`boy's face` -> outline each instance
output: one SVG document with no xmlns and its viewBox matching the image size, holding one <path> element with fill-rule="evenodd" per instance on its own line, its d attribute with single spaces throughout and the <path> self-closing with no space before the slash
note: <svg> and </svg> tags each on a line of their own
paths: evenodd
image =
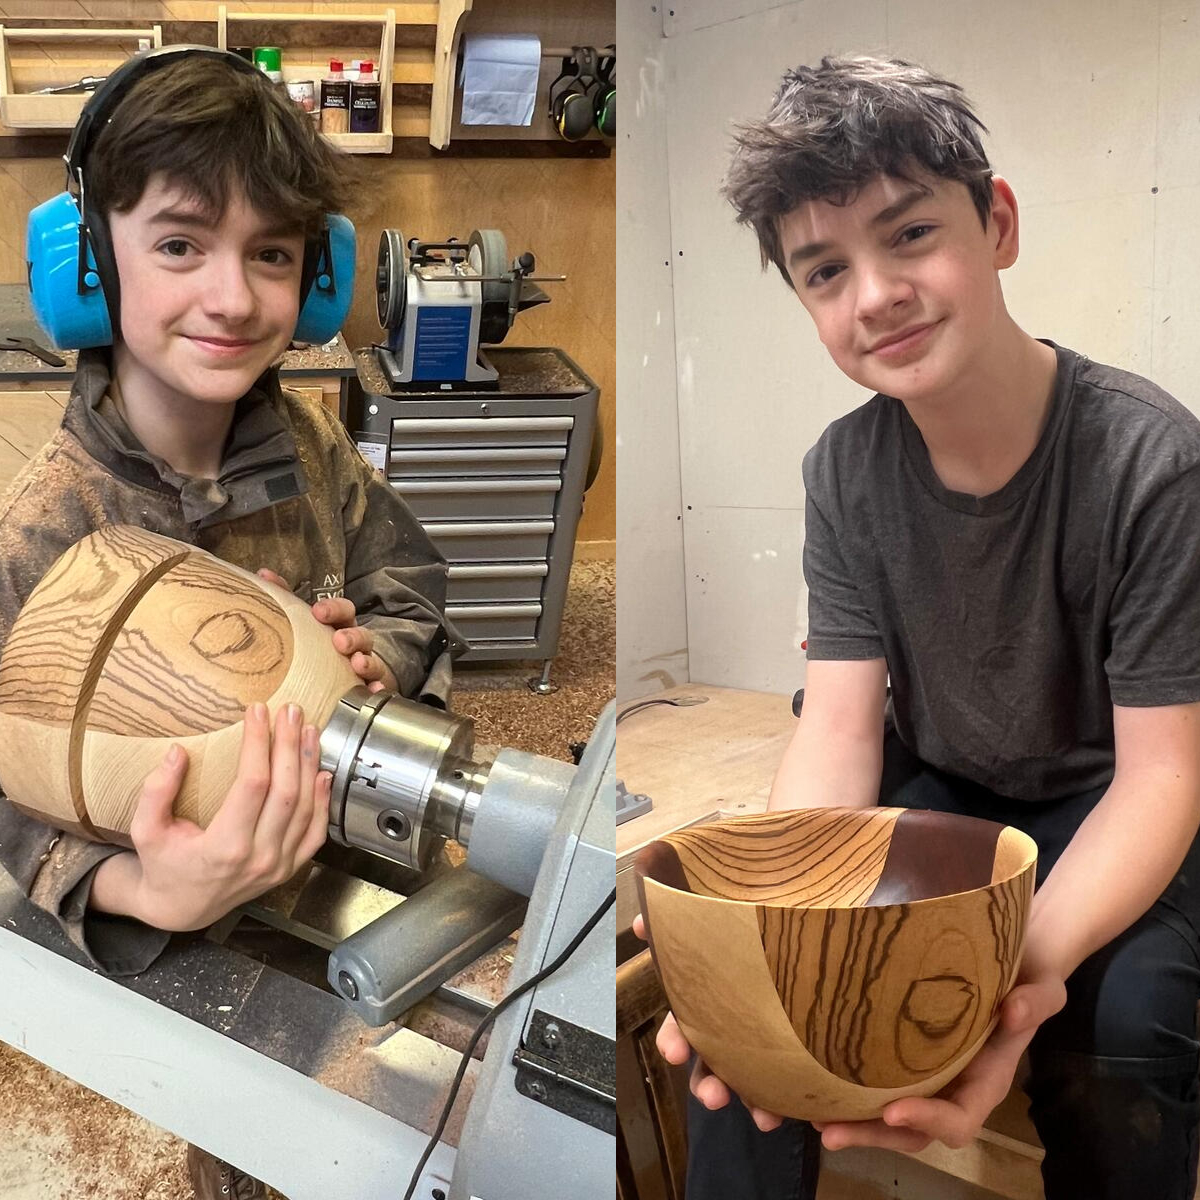
<svg viewBox="0 0 1200 1200">
<path fill-rule="evenodd" d="M 224 404 L 235 402 L 288 345 L 297 322 L 304 241 L 301 232 L 274 227 L 270 217 L 251 208 L 242 195 L 235 196 L 215 226 L 183 192 L 156 175 L 132 211 L 110 214 L 109 221 L 120 283 L 121 340 L 139 372 L 164 400 Z"/>
<path fill-rule="evenodd" d="M 924 176 L 919 184 L 884 176 L 863 187 L 851 203 L 841 206 L 825 201 L 806 202 L 779 220 L 781 244 L 796 293 L 814 321 L 820 338 L 843 373 L 866 388 L 910 402 L 950 397 L 980 358 L 1005 311 L 997 271 L 1016 260 L 1016 206 L 1006 183 L 996 179 L 996 202 L 985 230 L 965 184 Z"/>
</svg>

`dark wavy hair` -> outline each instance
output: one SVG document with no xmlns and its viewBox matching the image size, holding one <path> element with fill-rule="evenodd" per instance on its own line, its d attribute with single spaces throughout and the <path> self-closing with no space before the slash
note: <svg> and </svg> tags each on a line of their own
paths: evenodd
<svg viewBox="0 0 1200 1200">
<path fill-rule="evenodd" d="M 251 206 L 308 235 L 318 228 L 322 213 L 343 211 L 349 199 L 353 182 L 351 159 L 315 132 L 310 119 L 279 85 L 259 72 L 244 72 L 214 57 L 196 55 L 150 72 L 135 84 L 89 149 L 86 174 L 88 203 L 104 214 L 128 212 L 137 205 L 152 177 L 160 175 L 194 201 L 208 218 L 219 218 L 233 193 L 240 189 Z"/>
<path fill-rule="evenodd" d="M 738 223 L 750 225 L 757 235 L 764 269 L 774 262 L 790 288 L 792 282 L 781 252 L 778 219 L 808 200 L 825 200 L 838 204 L 850 203 L 862 187 L 882 175 L 918 182 L 913 176 L 926 173 L 965 184 L 986 229 L 992 202 L 992 172 L 979 135 L 987 132 L 959 86 L 904 60 L 855 56 L 823 59 L 818 67 L 798 67 L 786 73 L 765 119 L 737 127 L 735 148 L 722 192 L 736 210 Z"/>
</svg>

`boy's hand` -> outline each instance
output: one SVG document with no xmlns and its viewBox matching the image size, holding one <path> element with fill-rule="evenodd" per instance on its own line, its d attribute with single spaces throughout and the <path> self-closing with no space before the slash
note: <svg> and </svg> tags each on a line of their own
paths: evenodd
<svg viewBox="0 0 1200 1200">
<path fill-rule="evenodd" d="M 313 725 L 305 725 L 299 706 L 287 705 L 277 713 L 273 745 L 266 705 L 256 704 L 247 709 L 237 776 L 223 804 L 206 830 L 173 815 L 173 805 L 186 773 L 188 756 L 176 745 L 146 779 L 130 831 L 137 857 L 129 856 L 134 873 L 131 909 L 140 919 L 160 929 L 178 931 L 204 928 L 233 909 L 289 879 L 325 843 L 332 776 L 319 770 L 319 733 Z"/>
<path fill-rule="evenodd" d="M 701 1058 L 697 1057 L 689 1082 L 690 1091 L 707 1109 L 714 1110 L 727 1106 L 733 1094 L 727 1084 L 710 1071 Z M 672 1015 L 669 1011 L 656 1036 L 656 1047 L 664 1059 L 673 1065 L 685 1065 L 691 1054 L 691 1048 Z M 776 1129 L 782 1122 L 782 1117 L 767 1110 L 746 1105 L 758 1129 L 765 1133 Z M 632 930 L 637 937 L 645 940 L 644 921 L 640 913 L 633 919 Z"/>
<path fill-rule="evenodd" d="M 980 1051 L 956 1078 L 933 1098 L 912 1097 L 891 1102 L 880 1118 L 872 1121 L 815 1123 L 814 1127 L 821 1131 L 824 1148 L 835 1151 L 851 1146 L 874 1146 L 912 1153 L 922 1150 L 935 1140 L 957 1149 L 972 1143 L 993 1109 L 1002 1102 L 1011 1087 L 1020 1058 L 1039 1026 L 1064 1006 L 1067 992 L 1062 978 L 1050 974 L 1018 981 L 1002 1005 L 999 1023 Z"/>
<path fill-rule="evenodd" d="M 333 643 L 336 649 L 348 659 L 353 670 L 372 692 L 383 690 L 398 691 L 398 684 L 391 670 L 373 650 L 373 636 L 370 630 L 357 625 L 354 604 L 343 597 L 315 602 L 312 606 L 312 613 L 318 621 L 335 629 Z M 269 569 L 263 568 L 256 573 L 262 578 L 287 590 L 291 590 L 284 579 Z"/>
</svg>

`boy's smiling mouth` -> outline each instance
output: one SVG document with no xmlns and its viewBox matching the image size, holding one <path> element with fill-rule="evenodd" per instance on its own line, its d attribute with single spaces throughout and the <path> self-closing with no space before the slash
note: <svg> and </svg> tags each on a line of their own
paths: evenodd
<svg viewBox="0 0 1200 1200">
<path fill-rule="evenodd" d="M 198 335 L 185 335 L 191 341 L 204 349 L 217 354 L 230 355 L 238 353 L 257 345 L 257 341 L 250 339 L 234 339 L 202 336 Z"/>
<path fill-rule="evenodd" d="M 922 345 L 931 331 L 939 325 L 939 320 L 914 326 L 883 338 L 868 349 L 868 353 L 879 355 L 885 358 L 899 357 Z"/>
</svg>

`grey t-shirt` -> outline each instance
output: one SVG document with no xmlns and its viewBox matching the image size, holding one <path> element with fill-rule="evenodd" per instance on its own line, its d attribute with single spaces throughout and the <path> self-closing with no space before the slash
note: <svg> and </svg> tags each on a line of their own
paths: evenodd
<svg viewBox="0 0 1200 1200">
<path fill-rule="evenodd" d="M 830 660 L 887 659 L 897 731 L 907 746 L 927 762 L 1008 796 L 1037 802 L 1107 784 L 1114 771 L 1112 706 L 1166 706 L 1200 699 L 1200 421 L 1170 396 L 1143 378 L 1056 347 L 1059 371 L 1047 425 L 1032 455 L 1001 490 L 980 499 L 948 490 L 938 481 L 919 431 L 899 401 L 880 395 L 831 425 L 803 461 L 807 497 L 804 573 L 810 591 L 808 658 Z"/>
</svg>

